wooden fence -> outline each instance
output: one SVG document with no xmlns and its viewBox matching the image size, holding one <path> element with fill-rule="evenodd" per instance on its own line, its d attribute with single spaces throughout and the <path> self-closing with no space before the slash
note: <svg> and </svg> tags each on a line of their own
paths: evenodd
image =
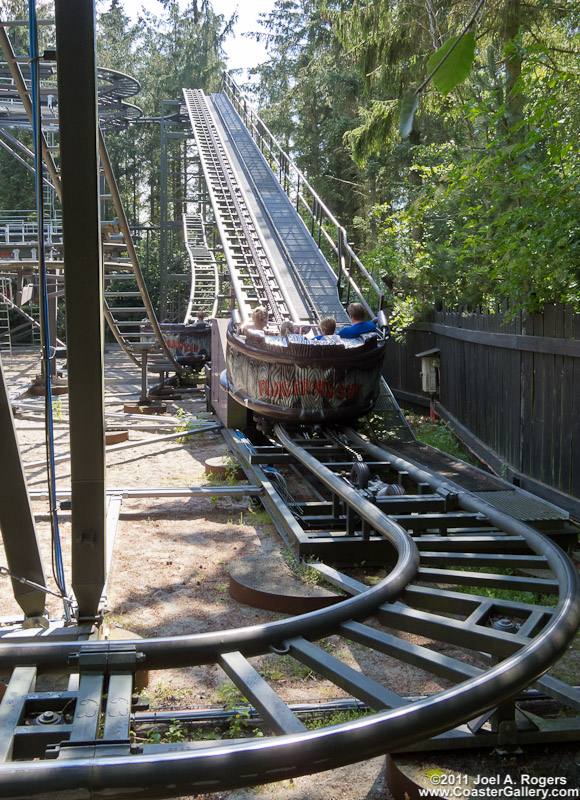
<svg viewBox="0 0 580 800">
<path fill-rule="evenodd" d="M 580 316 L 571 306 L 551 305 L 540 314 L 508 320 L 506 311 L 498 308 L 495 313 L 449 311 L 433 311 L 427 319 L 411 326 L 403 343 L 389 342 L 384 375 L 400 402 L 428 403 L 430 396 L 421 390 L 421 360 L 415 354 L 435 348 L 439 349 L 440 367 L 438 400 L 442 416 L 457 426 L 468 442 L 499 473 L 580 515 Z"/>
</svg>

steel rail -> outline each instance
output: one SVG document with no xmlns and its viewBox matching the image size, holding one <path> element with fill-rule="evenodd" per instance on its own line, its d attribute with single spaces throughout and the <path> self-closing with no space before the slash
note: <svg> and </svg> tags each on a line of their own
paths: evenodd
<svg viewBox="0 0 580 800">
<path fill-rule="evenodd" d="M 397 549 L 397 563 L 386 578 L 368 591 L 328 608 L 267 624 L 200 634 L 130 641 L 145 658 L 139 669 L 160 669 L 202 665 L 224 653 L 240 649 L 245 655 L 256 655 L 267 651 L 269 647 L 277 647 L 286 640 L 305 635 L 311 638 L 327 635 L 349 619 L 367 617 L 384 603 L 394 601 L 416 574 L 418 566 L 418 553 L 410 537 L 398 526 L 394 524 L 371 503 L 363 500 L 358 509 L 373 519 L 378 529 Z M 0 640 L 0 668 L 16 665 L 35 666 L 42 670 L 71 672 L 75 670 L 68 658 L 81 650 L 113 651 L 120 642 L 59 642 L 39 641 L 7 644 Z"/>
<path fill-rule="evenodd" d="M 213 176 L 206 171 L 209 186 L 219 182 L 222 194 L 221 201 L 214 204 L 214 214 L 218 217 L 222 217 L 224 201 L 228 203 L 228 214 L 230 221 L 237 229 L 234 234 L 230 232 L 226 237 L 225 242 L 234 237 L 240 244 L 250 276 L 252 263 L 257 273 L 257 278 L 254 282 L 254 287 L 259 296 L 260 289 L 265 293 L 271 310 L 276 320 L 281 321 L 285 316 L 284 310 L 274 295 L 271 278 L 266 274 L 266 269 L 273 269 L 272 262 L 261 239 L 240 185 L 236 180 L 222 141 L 205 98 L 200 91 L 196 92 L 187 91 L 186 98 L 195 97 L 197 112 L 197 119 L 202 123 L 205 146 L 200 146 L 200 153 L 205 171 L 207 161 L 211 161 Z M 275 287 L 284 293 L 283 287 L 278 279 Z M 227 263 L 233 265 L 235 260 L 229 259 Z M 290 311 L 286 297 L 286 312 Z M 244 248 L 251 252 L 244 254 Z"/>
<path fill-rule="evenodd" d="M 133 241 L 109 158 L 102 132 L 99 128 L 99 152 L 120 225 L 130 257 L 131 263 L 147 315 L 159 347 L 174 370 L 179 373 L 183 371 L 183 367 L 175 360 L 164 339 L 149 297 L 148 291 L 141 272 Z M 4 23 L 0 22 L 0 44 L 20 98 L 30 124 L 32 125 L 33 110 L 21 68 L 5 30 Z M 104 310 L 105 317 L 117 342 L 136 365 L 141 366 L 141 361 L 129 343 L 125 340 L 105 299 Z M 42 155 L 53 183 L 54 189 L 60 199 L 62 192 L 60 176 L 51 151 L 43 133 L 41 143 Z M 134 91 L 125 90 L 122 96 L 128 96 L 138 91 L 139 85 L 137 81 L 109 70 L 110 78 L 120 76 L 119 80 L 130 80 Z M 107 91 L 120 91 L 120 87 L 111 87 Z"/>
<path fill-rule="evenodd" d="M 293 276 L 297 282 L 302 292 L 304 302 L 310 309 L 312 320 L 321 321 L 321 316 L 299 271 L 296 267 L 286 244 L 280 235 L 269 210 L 266 204 L 262 201 L 260 193 L 253 176 L 248 169 L 246 176 L 254 192 L 255 198 L 260 204 L 262 212 L 271 225 L 271 229 L 279 247 L 285 258 L 288 264 L 292 266 Z M 235 151 L 242 164 L 244 160 L 234 136 L 230 140 L 230 145 Z M 220 109 L 216 108 L 222 123 L 227 130 L 228 126 Z"/>
<path fill-rule="evenodd" d="M 246 299 L 247 289 L 240 279 L 236 260 L 243 259 L 248 278 L 253 281 L 253 289 L 259 298 L 261 293 L 266 297 L 273 318 L 278 322 L 288 319 L 296 319 L 296 315 L 282 281 L 263 241 L 232 167 L 203 92 L 184 89 L 184 96 L 201 159 L 203 169 L 227 259 L 240 311 L 245 321 L 249 318 L 249 305 Z M 238 241 L 239 252 L 234 256 L 229 247 L 230 240 Z M 228 231 L 226 227 L 226 216 L 234 231 Z M 280 298 L 276 298 L 276 292 L 280 293 Z M 254 268 L 256 275 L 251 274 Z"/>
<path fill-rule="evenodd" d="M 32 126 L 33 116 L 33 111 L 31 102 L 21 69 L 5 29 L 5 24 L 0 21 L 0 44 L 7 62 L 21 101 L 24 107 L 26 115 L 30 125 Z M 52 180 L 57 195 L 62 201 L 62 190 L 59 172 L 53 158 L 51 151 L 43 133 L 41 145 L 42 156 Z"/>
<path fill-rule="evenodd" d="M 213 164 L 209 163 L 209 157 L 205 159 L 200 156 L 206 146 L 207 135 L 205 131 L 196 129 L 195 116 L 201 114 L 201 109 L 199 101 L 195 95 L 184 91 L 186 102 L 189 98 L 188 109 L 194 134 L 197 132 L 196 140 L 209 196 L 214 209 L 218 208 L 221 200 L 227 196 L 216 175 L 217 186 L 212 179 L 212 172 Z M 221 240 L 224 244 L 224 250 L 230 273 L 230 277 L 241 314 L 244 319 L 248 319 L 250 314 L 250 307 L 246 297 L 247 289 L 243 284 L 239 270 L 233 262 L 231 248 L 225 248 L 231 237 L 227 229 L 228 222 L 223 211 L 216 215 L 214 211 L 216 225 Z M 248 272 L 248 276 L 252 281 L 252 289 L 258 297 L 259 288 L 256 284 L 251 273 L 251 266 L 243 249 L 239 247 L 239 254 L 235 257 L 238 261 L 243 259 L 244 265 Z"/>
<path fill-rule="evenodd" d="M 219 302 L 218 295 L 219 279 L 217 262 L 214 254 L 209 247 L 206 235 L 206 226 L 201 217 L 193 218 L 190 214 L 183 213 L 182 220 L 185 246 L 189 256 L 191 268 L 191 276 L 190 295 L 184 317 L 185 325 L 193 321 L 195 308 L 204 311 L 211 304 L 209 318 L 217 316 Z M 209 275 L 213 280 L 213 291 L 210 290 L 211 301 L 207 298 L 208 287 L 200 285 L 201 280 L 210 281 Z M 194 253 L 194 246 L 198 251 L 204 249 L 206 253 Z M 196 239 L 196 245 L 191 241 L 192 237 Z"/>
<path fill-rule="evenodd" d="M 558 607 L 538 636 L 516 652 L 518 643 L 513 642 L 511 655 L 488 670 L 440 693 L 348 723 L 304 733 L 204 747 L 197 743 L 180 745 L 180 752 L 169 752 L 161 746 L 144 746 L 141 752 L 131 753 L 122 745 L 99 752 L 98 747 L 91 748 L 87 757 L 71 752 L 65 761 L 17 762 L 0 764 L 0 790 L 4 798 L 59 798 L 64 791 L 73 800 L 108 792 L 119 798 L 165 798 L 267 782 L 323 770 L 375 756 L 437 734 L 494 707 L 538 678 L 566 649 L 580 622 L 579 581 L 577 572 L 558 547 L 524 525 L 515 523 L 518 530 L 544 553 L 560 584 Z M 411 538 L 390 520 L 384 525 L 383 514 L 352 490 L 339 485 L 340 481 L 319 462 L 299 447 L 279 425 L 276 433 L 296 457 L 348 502 L 354 500 L 355 508 L 401 548 L 396 569 L 380 585 L 324 611 L 246 629 L 132 642 L 137 651 L 144 654 L 146 669 L 200 664 L 240 649 L 246 656 L 263 652 L 268 646 L 292 651 L 306 636 L 311 639 L 338 629 L 347 637 L 351 619 L 362 619 L 382 604 L 392 602 L 417 573 L 416 550 Z M 64 659 L 75 652 L 112 647 L 115 643 L 42 643 L 0 645 L 0 665 L 33 663 L 43 668 L 62 668 Z M 416 476 L 442 488 L 455 486 L 402 460 L 398 467 L 417 469 Z M 506 639 L 506 634 L 496 633 L 498 639 Z M 379 449 L 382 460 L 386 451 Z"/>
</svg>

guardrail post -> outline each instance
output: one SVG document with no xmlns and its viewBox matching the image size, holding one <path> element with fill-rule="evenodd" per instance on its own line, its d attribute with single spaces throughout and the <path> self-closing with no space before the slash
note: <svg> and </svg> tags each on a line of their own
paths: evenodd
<svg viewBox="0 0 580 800">
<path fill-rule="evenodd" d="M 343 254 L 342 249 L 343 245 L 342 241 L 342 237 L 339 236 L 337 244 L 338 244 L 338 254 L 337 252 L 338 259 L 337 282 L 337 286 L 339 297 L 342 297 L 341 282 L 343 270 Z"/>
</svg>

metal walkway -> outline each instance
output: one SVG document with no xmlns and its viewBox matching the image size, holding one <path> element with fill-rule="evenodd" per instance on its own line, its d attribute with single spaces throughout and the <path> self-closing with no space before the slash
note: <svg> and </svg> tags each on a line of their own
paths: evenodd
<svg viewBox="0 0 580 800">
<path fill-rule="evenodd" d="M 298 213 L 280 184 L 227 96 L 222 93 L 212 95 L 208 101 L 213 108 L 230 158 L 238 167 L 237 172 L 254 204 L 254 212 L 260 223 L 260 229 L 268 239 L 271 251 L 276 253 L 280 263 L 284 266 L 296 292 L 300 294 L 302 303 L 306 300 L 313 306 L 318 317 L 333 316 L 340 323 L 350 321 L 338 295 L 336 277 Z"/>
</svg>

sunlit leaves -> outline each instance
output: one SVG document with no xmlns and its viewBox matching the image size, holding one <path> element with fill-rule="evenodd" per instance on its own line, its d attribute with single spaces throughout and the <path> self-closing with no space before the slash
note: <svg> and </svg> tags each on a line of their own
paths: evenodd
<svg viewBox="0 0 580 800">
<path fill-rule="evenodd" d="M 397 106 L 397 101 L 372 101 L 370 109 L 361 109 L 362 124 L 346 133 L 344 137 L 345 143 L 350 147 L 354 160 L 360 165 L 364 164 L 370 153 L 379 153 L 392 133 L 394 112 Z"/>
<path fill-rule="evenodd" d="M 447 40 L 443 46 L 432 55 L 427 64 L 427 70 L 429 74 L 433 73 L 431 80 L 437 89 L 443 94 L 447 94 L 468 78 L 472 67 L 475 55 L 475 34 L 473 30 L 461 36 L 455 36 Z"/>
</svg>

